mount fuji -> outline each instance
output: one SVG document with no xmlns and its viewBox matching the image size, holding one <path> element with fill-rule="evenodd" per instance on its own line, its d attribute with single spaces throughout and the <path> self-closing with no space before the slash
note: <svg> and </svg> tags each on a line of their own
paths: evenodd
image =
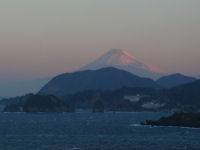
<svg viewBox="0 0 200 150">
<path fill-rule="evenodd" d="M 114 67 L 119 69 L 127 71 L 134 74 L 142 77 L 146 77 L 154 79 L 157 79 L 162 76 L 167 74 L 166 72 L 158 68 L 139 60 L 125 51 L 120 49 L 112 49 L 104 55 L 100 57 L 96 60 L 80 68 L 80 70 L 96 70 L 102 68 L 110 67 Z"/>
</svg>

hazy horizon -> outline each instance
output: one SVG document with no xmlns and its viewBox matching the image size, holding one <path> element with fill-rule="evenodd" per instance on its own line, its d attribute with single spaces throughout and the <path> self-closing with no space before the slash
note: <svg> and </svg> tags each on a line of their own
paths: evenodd
<svg viewBox="0 0 200 150">
<path fill-rule="evenodd" d="M 61 73 L 74 71 L 94 60 L 108 51 L 113 48 L 124 49 L 132 55 L 152 65 L 160 68 L 170 73 L 174 73 L 178 72 L 186 75 L 195 76 L 200 75 L 200 68 L 199 64 L 200 52 L 200 1 L 194 0 L 189 1 L 185 0 L 168 1 L 164 0 L 104 0 L 100 1 L 88 0 L 83 1 L 69 0 L 59 0 L 55 1 L 51 0 L 22 0 L 18 1 L 0 1 L 0 17 L 1 21 L 0 32 L 0 81 L 10 80 L 32 80 L 38 78 L 53 76 Z"/>
</svg>

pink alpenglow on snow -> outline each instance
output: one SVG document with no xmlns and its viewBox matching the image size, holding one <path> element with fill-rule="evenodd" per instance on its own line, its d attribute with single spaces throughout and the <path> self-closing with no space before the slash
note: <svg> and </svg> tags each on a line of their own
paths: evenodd
<svg viewBox="0 0 200 150">
<path fill-rule="evenodd" d="M 136 58 L 124 50 L 118 49 L 112 49 L 104 55 L 100 57 L 96 60 L 90 63 L 85 66 L 84 66 L 79 70 L 94 70 L 107 67 L 113 67 L 127 71 L 139 76 L 151 78 L 156 79 L 168 73 L 159 68 L 155 67 Z"/>
</svg>

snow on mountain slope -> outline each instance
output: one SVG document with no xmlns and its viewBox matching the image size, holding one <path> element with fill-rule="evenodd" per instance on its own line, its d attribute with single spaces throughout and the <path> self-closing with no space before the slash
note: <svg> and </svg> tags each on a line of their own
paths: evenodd
<svg viewBox="0 0 200 150">
<path fill-rule="evenodd" d="M 127 71 L 139 76 L 144 77 L 152 78 L 153 79 L 157 79 L 162 76 L 166 74 L 165 71 L 141 61 L 133 56 L 131 55 L 127 52 L 123 50 L 117 49 L 112 49 L 107 53 L 99 58 L 93 62 L 90 63 L 85 66 L 84 66 L 79 70 L 94 70 L 107 67 L 113 67 Z"/>
</svg>

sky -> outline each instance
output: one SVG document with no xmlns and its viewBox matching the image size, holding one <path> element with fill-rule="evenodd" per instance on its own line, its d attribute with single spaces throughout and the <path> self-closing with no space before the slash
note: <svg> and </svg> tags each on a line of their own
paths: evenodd
<svg viewBox="0 0 200 150">
<path fill-rule="evenodd" d="M 195 76 L 200 75 L 200 0 L 198 0 L 14 0 L 10 1 L 6 0 L 0 0 L 0 81 L 9 80 L 30 80 L 47 77 L 54 76 L 61 73 L 73 71 L 94 60 L 111 49 L 116 48 L 125 50 L 134 56 L 142 60 L 171 73 L 179 72 L 188 75 Z"/>
</svg>

